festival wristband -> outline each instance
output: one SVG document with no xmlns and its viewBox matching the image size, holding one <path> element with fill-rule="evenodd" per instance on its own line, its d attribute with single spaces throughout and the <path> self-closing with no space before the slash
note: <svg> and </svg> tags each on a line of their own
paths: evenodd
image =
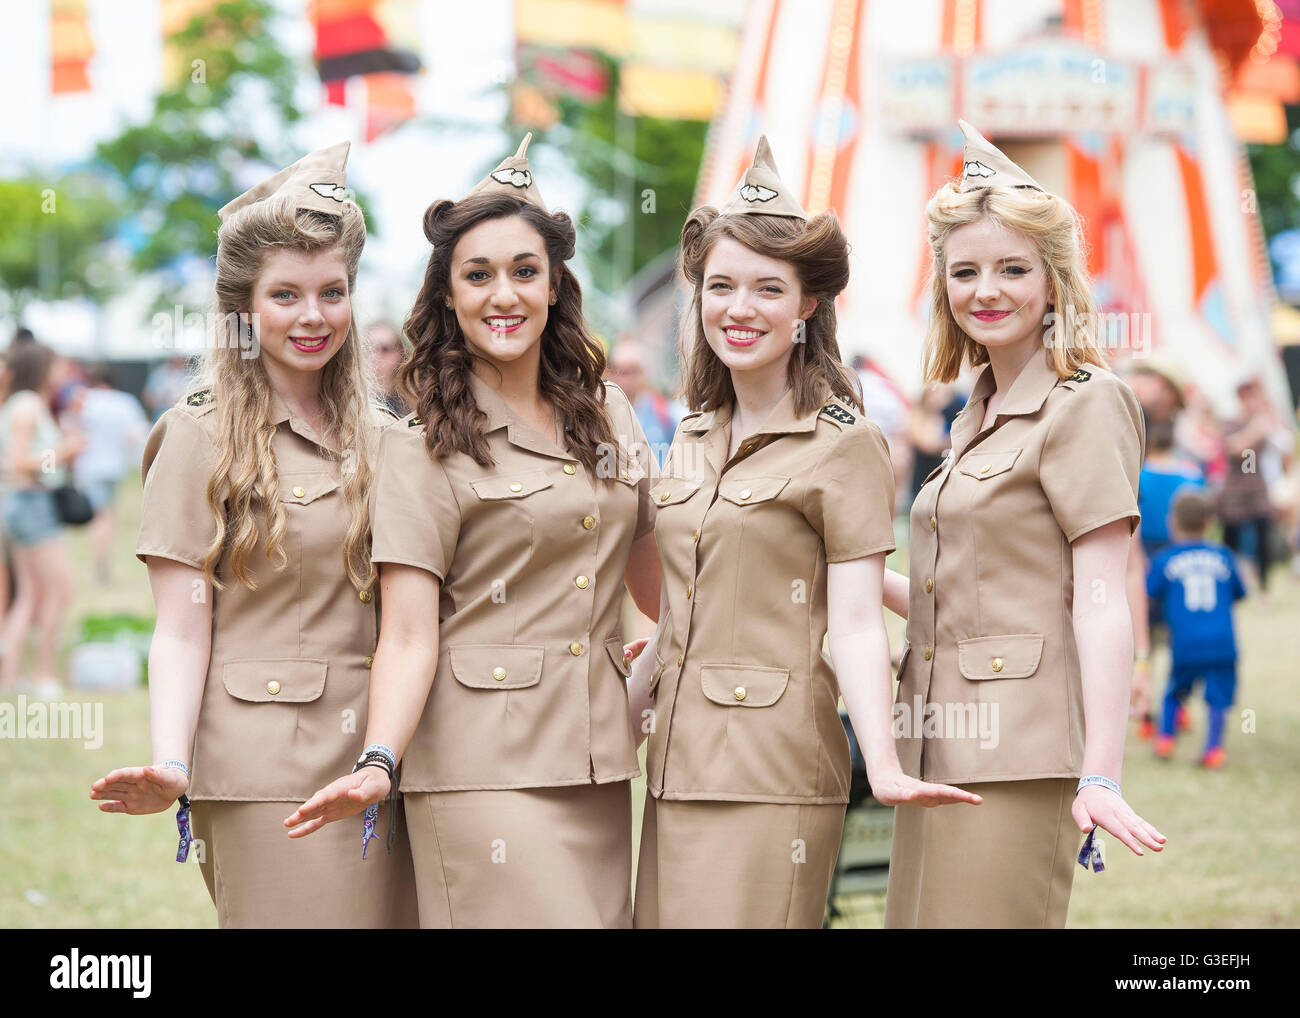
<svg viewBox="0 0 1300 1018">
<path fill-rule="evenodd" d="M 1082 776 L 1076 788 L 1076 795 L 1085 787 L 1092 785 L 1098 785 L 1106 788 L 1122 798 L 1122 792 L 1119 784 L 1102 775 L 1096 774 Z"/>
</svg>

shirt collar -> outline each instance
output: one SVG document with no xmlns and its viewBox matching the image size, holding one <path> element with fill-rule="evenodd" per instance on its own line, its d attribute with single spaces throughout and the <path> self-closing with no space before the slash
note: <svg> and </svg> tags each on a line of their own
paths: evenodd
<svg viewBox="0 0 1300 1018">
<path fill-rule="evenodd" d="M 751 438 L 756 438 L 763 435 L 776 435 L 811 431 L 815 429 L 817 416 L 821 411 L 821 406 L 802 416 L 796 415 L 794 407 L 794 392 L 791 388 L 785 392 L 781 399 Z M 726 426 L 730 423 L 734 407 L 729 404 L 714 410 L 704 412 L 683 422 L 681 430 L 694 433 L 707 433 Z"/>
<path fill-rule="evenodd" d="M 1040 410 L 1048 395 L 1061 379 L 1054 366 L 1049 363 L 1047 354 L 1041 355 L 1034 353 L 1011 385 L 998 411 L 997 417 L 1006 417 L 1033 414 Z M 986 402 L 995 390 L 996 384 L 991 365 L 985 364 L 975 383 L 964 411 L 952 425 L 951 440 L 954 455 L 959 456 L 977 435 L 984 417 Z"/>
<path fill-rule="evenodd" d="M 488 418 L 484 431 L 484 435 L 503 427 L 507 428 L 507 439 L 511 444 L 543 455 L 571 459 L 570 455 L 516 415 L 500 395 L 476 374 L 470 371 L 470 384 L 477 406 Z M 564 423 L 558 411 L 556 415 L 557 434 L 564 435 Z"/>
<path fill-rule="evenodd" d="M 294 414 L 280 395 L 272 387 L 271 394 L 270 418 L 272 424 L 278 426 L 287 422 L 293 432 L 316 445 L 324 448 L 325 444 L 309 423 L 304 419 Z"/>
</svg>

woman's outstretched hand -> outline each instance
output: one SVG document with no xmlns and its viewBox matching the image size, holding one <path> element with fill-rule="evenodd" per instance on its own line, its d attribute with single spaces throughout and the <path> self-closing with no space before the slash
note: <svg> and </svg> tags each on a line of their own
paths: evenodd
<svg viewBox="0 0 1300 1018">
<path fill-rule="evenodd" d="M 1161 851 L 1167 840 L 1155 827 L 1136 814 L 1121 796 L 1100 785 L 1088 785 L 1077 793 L 1072 808 L 1072 815 L 1082 833 L 1087 833 L 1096 825 L 1116 837 L 1138 856 L 1144 855 L 1141 845 L 1145 845 L 1155 851 Z"/>
<path fill-rule="evenodd" d="M 926 782 L 908 776 L 900 770 L 895 772 L 869 776 L 872 796 L 885 806 L 910 805 L 930 807 L 959 803 L 979 805 L 983 802 L 981 796 L 950 785 Z"/>
<path fill-rule="evenodd" d="M 291 839 L 309 835 L 328 823 L 361 813 L 370 805 L 387 797 L 392 785 L 384 769 L 376 766 L 366 766 L 355 772 L 341 777 L 315 793 L 283 822 Z"/>
<path fill-rule="evenodd" d="M 188 779 L 182 771 L 173 767 L 144 766 L 117 769 L 92 783 L 90 795 L 91 800 L 100 800 L 99 808 L 102 812 L 141 815 L 158 813 L 169 809 L 188 788 Z"/>
</svg>

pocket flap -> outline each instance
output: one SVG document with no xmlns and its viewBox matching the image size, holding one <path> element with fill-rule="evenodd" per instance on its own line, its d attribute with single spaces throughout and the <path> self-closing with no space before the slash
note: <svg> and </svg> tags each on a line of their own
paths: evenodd
<svg viewBox="0 0 1300 1018">
<path fill-rule="evenodd" d="M 664 506 L 678 504 L 690 498 L 702 486 L 700 481 L 681 478 L 665 478 L 651 492 L 653 501 L 656 506 Z"/>
<path fill-rule="evenodd" d="M 701 686 L 706 697 L 719 705 L 731 707 L 769 707 L 779 700 L 788 684 L 789 669 L 728 664 L 712 665 L 706 664 L 701 666 Z"/>
<path fill-rule="evenodd" d="M 1022 451 L 1018 448 L 1001 452 L 988 452 L 977 450 L 967 454 L 958 465 L 957 469 L 962 473 L 981 480 L 993 477 L 1010 469 Z"/>
<path fill-rule="evenodd" d="M 761 503 L 772 499 L 789 483 L 789 477 L 771 476 L 770 477 L 732 478 L 725 481 L 719 486 L 719 496 L 737 505 L 745 506 Z"/>
<path fill-rule="evenodd" d="M 623 648 L 624 644 L 620 637 L 604 641 L 604 646 L 618 671 L 625 677 L 630 676 L 631 670 L 629 663 L 625 660 Z"/>
<path fill-rule="evenodd" d="M 1025 634 L 974 638 L 958 641 L 958 663 L 961 674 L 969 680 L 986 680 L 1029 677 L 1038 669 L 1044 640 L 1042 635 Z"/>
<path fill-rule="evenodd" d="M 552 482 L 542 471 L 520 474 L 506 474 L 485 478 L 471 482 L 471 486 L 479 498 L 485 500 L 494 500 L 523 498 L 538 491 L 551 487 Z"/>
<path fill-rule="evenodd" d="M 300 703 L 314 701 L 323 693 L 328 667 L 328 660 L 295 658 L 291 659 L 252 659 L 226 662 L 223 667 L 222 679 L 228 693 L 238 699 L 251 702 L 271 702 Z"/>
<path fill-rule="evenodd" d="M 340 479 L 329 474 L 313 473 L 311 474 L 285 474 L 280 477 L 281 499 L 283 503 L 305 505 L 341 487 Z"/>
<path fill-rule="evenodd" d="M 516 689 L 536 685 L 541 677 L 545 648 L 538 646 L 503 645 L 472 645 L 450 647 L 449 658 L 452 672 L 457 681 L 467 687 L 483 689 Z"/>
</svg>

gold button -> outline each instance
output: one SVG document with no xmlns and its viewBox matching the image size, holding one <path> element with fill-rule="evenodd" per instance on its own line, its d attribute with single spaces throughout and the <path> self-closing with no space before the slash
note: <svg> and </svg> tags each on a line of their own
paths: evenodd
<svg viewBox="0 0 1300 1018">
<path fill-rule="evenodd" d="M 694 531 L 692 541 L 693 539 L 693 543 L 698 543 L 700 536 L 700 532 L 698 529 Z"/>
<path fill-rule="evenodd" d="M 936 531 L 937 521 L 936 516 L 931 515 L 929 519 L 929 526 L 932 531 Z"/>
<path fill-rule="evenodd" d="M 994 657 L 991 662 L 991 667 L 994 672 L 998 672 L 1002 671 L 1004 667 L 1004 663 L 1003 659 L 999 657 Z"/>
<path fill-rule="evenodd" d="M 512 482 L 509 486 L 509 490 L 513 492 L 518 492 L 522 490 L 522 484 L 519 482 Z"/>
<path fill-rule="evenodd" d="M 747 692 L 744 686 L 739 686 L 734 689 L 733 695 L 737 701 L 742 701 L 746 698 Z"/>
<path fill-rule="evenodd" d="M 374 659 L 373 656 L 366 656 L 364 659 L 364 664 L 368 669 L 372 667 Z"/>
<path fill-rule="evenodd" d="M 926 645 L 923 652 L 924 659 L 928 661 L 932 658 L 933 651 L 931 645 Z"/>
<path fill-rule="evenodd" d="M 573 641 L 569 646 L 570 653 L 574 656 L 580 656 L 583 650 L 583 645 L 577 641 Z"/>
<path fill-rule="evenodd" d="M 681 667 L 684 659 L 682 655 L 678 655 L 677 660 L 677 667 Z"/>
<path fill-rule="evenodd" d="M 987 474 L 991 469 L 991 464 L 986 464 L 980 468 L 980 474 Z"/>
<path fill-rule="evenodd" d="M 368 589 L 364 589 L 358 592 L 359 600 L 364 603 L 369 603 L 372 598 L 372 592 Z"/>
<path fill-rule="evenodd" d="M 588 515 L 583 518 L 582 523 L 583 529 L 589 530 L 593 528 L 596 522 L 593 516 Z"/>
<path fill-rule="evenodd" d="M 563 470 L 567 475 L 572 475 L 576 474 L 577 466 L 573 463 L 564 463 Z"/>
<path fill-rule="evenodd" d="M 686 589 L 686 596 L 689 600 L 692 596 L 693 592 L 693 587 L 689 585 Z"/>
<path fill-rule="evenodd" d="M 507 676 L 507 670 L 499 666 L 493 669 L 492 674 L 493 679 L 497 681 L 503 681 Z"/>
<path fill-rule="evenodd" d="M 622 480 L 630 480 L 630 474 L 626 471 L 622 471 L 621 476 Z"/>
<path fill-rule="evenodd" d="M 271 680 L 266 685 L 267 694 L 275 695 L 279 693 L 281 687 L 279 682 L 275 680 Z"/>
<path fill-rule="evenodd" d="M 745 489 L 740 492 L 739 497 L 743 500 L 749 499 L 751 497 L 752 493 L 750 489 Z"/>
<path fill-rule="evenodd" d="M 933 581 L 931 578 L 927 578 L 925 582 L 925 589 L 927 593 L 931 592 L 933 589 Z"/>
<path fill-rule="evenodd" d="M 306 493 L 305 490 L 302 486 L 295 486 L 292 490 L 293 495 L 298 498 L 304 498 Z"/>
<path fill-rule="evenodd" d="M 666 502 L 670 496 L 669 492 L 665 491 L 659 497 L 660 502 Z"/>
<path fill-rule="evenodd" d="M 580 575 L 575 578 L 575 583 L 578 588 L 585 589 L 589 584 L 589 578 L 584 575 Z"/>
</svg>

